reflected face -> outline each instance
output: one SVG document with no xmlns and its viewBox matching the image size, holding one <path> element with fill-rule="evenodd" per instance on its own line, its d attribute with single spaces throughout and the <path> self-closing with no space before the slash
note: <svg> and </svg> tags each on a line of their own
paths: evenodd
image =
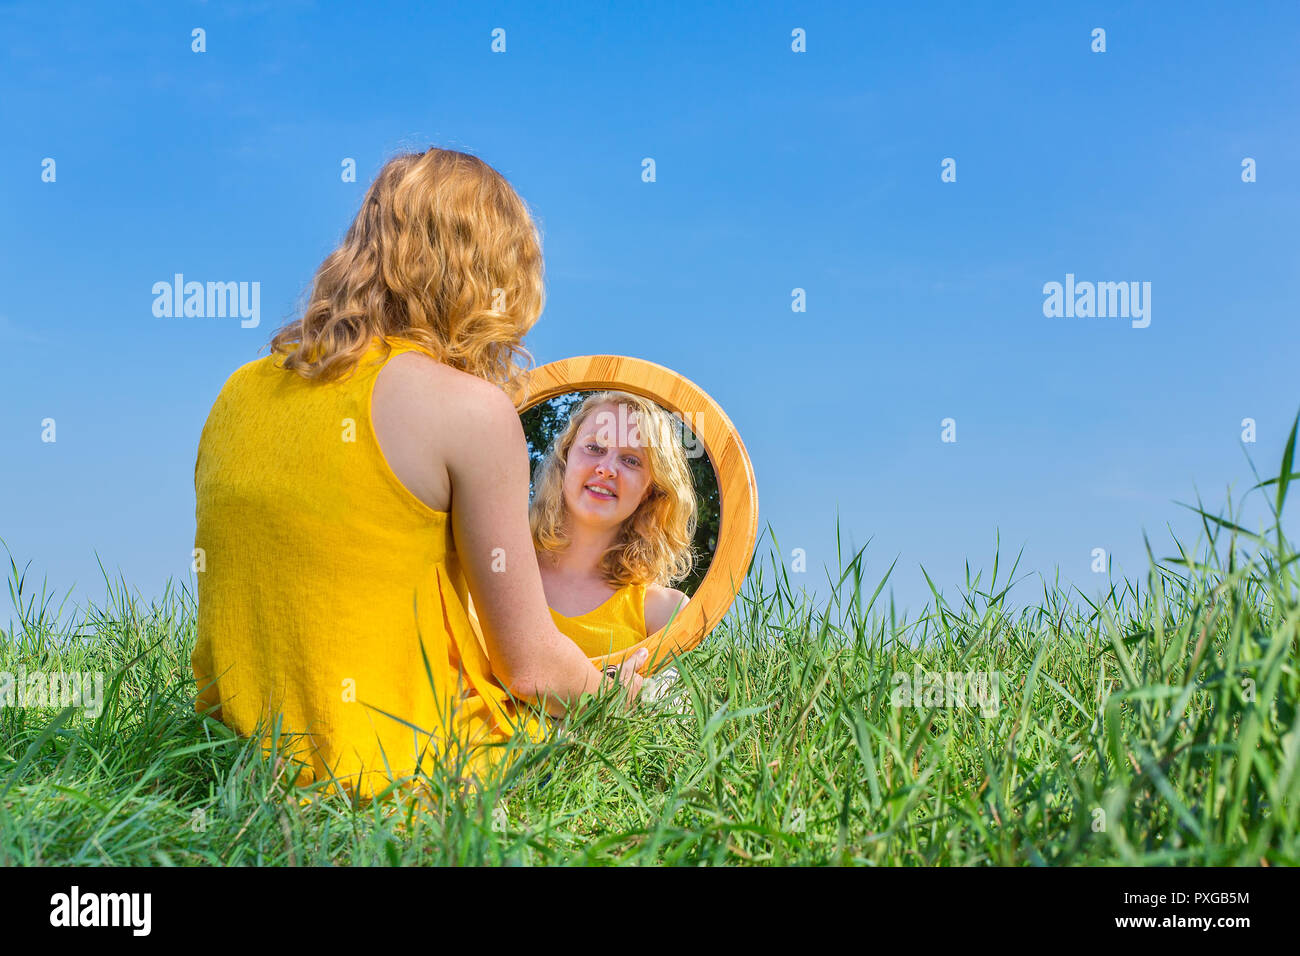
<svg viewBox="0 0 1300 956">
<path fill-rule="evenodd" d="M 592 409 L 580 425 L 567 457 L 563 491 L 566 506 L 572 521 L 601 527 L 616 527 L 634 513 L 652 487 L 649 452 L 639 431 L 637 415 L 629 408 L 606 404 Z"/>
</svg>

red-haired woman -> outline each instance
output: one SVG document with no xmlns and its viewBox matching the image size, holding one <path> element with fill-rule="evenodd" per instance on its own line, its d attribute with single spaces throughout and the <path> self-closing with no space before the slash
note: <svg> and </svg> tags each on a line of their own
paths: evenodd
<svg viewBox="0 0 1300 956">
<path fill-rule="evenodd" d="M 370 187 L 344 241 L 318 269 L 305 315 L 274 334 L 269 355 L 240 367 L 225 383 L 203 428 L 195 470 L 198 573 L 198 634 L 192 662 L 200 694 L 195 706 L 270 747 L 273 728 L 293 761 L 297 783 L 331 779 L 364 798 L 460 753 L 472 778 L 486 773 L 511 735 L 538 733 L 538 718 L 520 700 L 560 716 L 609 682 L 551 620 L 528 523 L 529 462 L 522 426 L 504 387 L 521 371 L 522 339 L 542 313 L 544 297 L 541 239 L 527 206 L 499 173 L 471 154 L 435 148 L 389 160 Z M 624 663 L 617 680 L 633 702 L 641 689 L 642 656 Z M 465 614 L 469 593 L 479 611 L 486 655 Z"/>
</svg>

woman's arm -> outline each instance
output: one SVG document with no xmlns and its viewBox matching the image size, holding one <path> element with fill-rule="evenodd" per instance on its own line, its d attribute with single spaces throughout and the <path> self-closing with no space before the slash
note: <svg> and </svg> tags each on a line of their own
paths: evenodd
<svg viewBox="0 0 1300 956">
<path fill-rule="evenodd" d="M 452 529 L 460 562 L 476 606 L 493 671 L 514 696 L 545 707 L 553 716 L 562 716 L 578 704 L 583 694 L 599 692 L 606 680 L 574 642 L 557 630 L 549 614 L 528 523 L 529 467 L 526 442 L 518 413 L 504 392 L 487 381 L 470 380 L 451 397 L 444 389 L 435 408 L 447 425 L 448 444 L 442 450 L 452 488 L 451 501 Z M 642 678 L 633 672 L 642 662 L 633 660 L 619 675 L 635 702 Z"/>
</svg>

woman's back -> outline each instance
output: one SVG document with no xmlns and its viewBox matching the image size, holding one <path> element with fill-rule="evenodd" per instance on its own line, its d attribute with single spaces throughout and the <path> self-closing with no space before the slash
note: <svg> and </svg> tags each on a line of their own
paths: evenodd
<svg viewBox="0 0 1300 956">
<path fill-rule="evenodd" d="M 455 548 L 451 514 L 420 498 L 437 499 L 440 474 L 450 487 L 445 466 L 429 458 L 419 497 L 392 469 L 374 432 L 371 402 L 376 380 L 386 358 L 374 343 L 362 361 L 341 382 L 314 382 L 281 367 L 275 354 L 240 367 L 225 384 L 203 429 L 195 471 L 199 598 L 198 635 L 193 660 L 201 710 L 219 704 L 223 721 L 245 735 L 273 713 L 283 713 L 282 733 L 303 734 L 288 748 L 311 766 L 305 780 L 365 776 L 359 789 L 366 796 L 386 785 L 385 762 L 396 776 L 412 773 L 421 749 L 429 760 L 442 758 L 407 723 L 433 733 L 449 728 L 478 742 L 505 740 L 521 716 L 497 681 L 465 615 L 466 583 Z M 436 437 L 431 428 L 392 448 L 412 460 Z M 450 726 L 443 716 L 453 699 L 461 711 Z M 422 637 L 432 677 L 431 687 L 419 645 Z M 397 343 L 388 359 L 412 349 Z M 408 483 L 416 472 L 402 465 Z"/>
</svg>

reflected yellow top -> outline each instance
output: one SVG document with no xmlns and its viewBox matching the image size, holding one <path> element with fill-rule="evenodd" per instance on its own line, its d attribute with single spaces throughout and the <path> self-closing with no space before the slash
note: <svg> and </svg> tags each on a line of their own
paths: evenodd
<svg viewBox="0 0 1300 956">
<path fill-rule="evenodd" d="M 596 657 L 625 649 L 647 638 L 644 610 L 646 588 L 645 584 L 633 583 L 623 586 L 598 607 L 582 615 L 567 617 L 551 609 L 550 613 L 557 628 L 576 643 L 590 657 Z"/>
<path fill-rule="evenodd" d="M 243 365 L 225 383 L 202 430 L 195 470 L 198 621 L 192 664 L 199 691 L 196 709 L 220 706 L 216 716 L 247 737 L 268 714 L 283 714 L 282 734 L 293 734 L 285 749 L 306 763 L 297 783 L 336 776 L 346 789 L 368 798 L 389 784 L 385 764 L 399 777 L 463 753 L 462 772 L 483 774 L 503 756 L 498 746 L 518 731 L 540 736 L 537 715 L 515 705 L 495 679 L 466 614 L 467 587 L 454 548 L 449 513 L 432 510 L 406 488 L 388 466 L 374 435 L 369 403 L 382 360 L 374 345 L 345 381 L 316 384 L 282 368 L 275 354 Z M 393 356 L 416 347 L 394 343 Z M 448 753 L 448 740 L 467 744 Z"/>
</svg>

